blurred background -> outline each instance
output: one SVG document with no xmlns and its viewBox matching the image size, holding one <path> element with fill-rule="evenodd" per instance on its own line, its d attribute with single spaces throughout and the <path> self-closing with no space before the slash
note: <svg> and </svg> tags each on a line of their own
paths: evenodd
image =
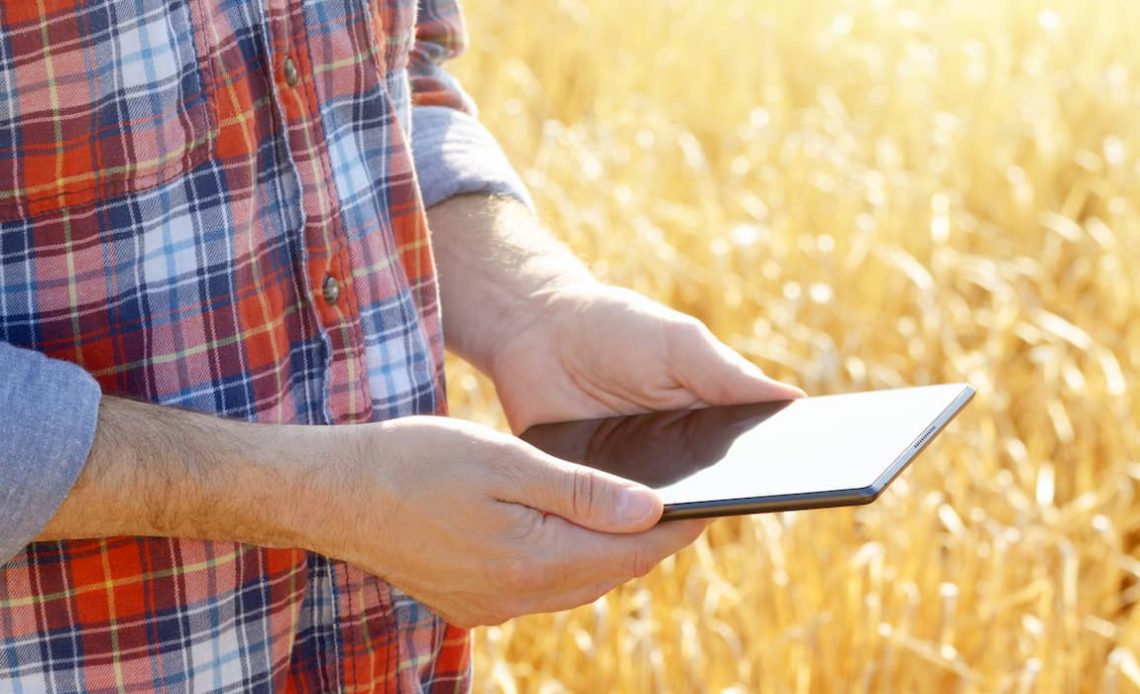
<svg viewBox="0 0 1140 694">
<path fill-rule="evenodd" d="M 795 0 L 466 0 L 473 48 L 454 67 L 531 189 L 545 221 L 603 277 L 702 318 L 714 332 L 771 373 L 819 394 L 965 379 L 979 390 L 974 402 L 883 498 L 869 507 L 722 519 L 695 546 L 589 607 L 478 630 L 476 692 L 1120 692 L 1140 690 L 1140 439 L 1140 399 L 1133 391 L 1140 366 L 1140 4 L 1134 0 Z M 451 361 L 450 384 L 455 415 L 503 426 L 492 388 L 461 362 Z"/>
</svg>

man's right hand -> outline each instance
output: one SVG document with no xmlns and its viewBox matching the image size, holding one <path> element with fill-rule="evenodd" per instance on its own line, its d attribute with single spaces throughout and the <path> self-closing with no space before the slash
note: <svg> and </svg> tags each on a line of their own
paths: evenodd
<svg viewBox="0 0 1140 694">
<path fill-rule="evenodd" d="M 381 577 L 432 608 L 453 625 L 464 627 L 498 623 L 518 615 L 567 609 L 590 602 L 625 581 L 646 574 L 656 563 L 696 539 L 707 521 L 657 522 L 662 511 L 661 499 L 649 489 L 609 475 L 552 458 L 517 439 L 471 423 L 439 417 L 412 417 L 375 424 L 328 427 L 254 425 L 105 397 L 94 448 L 76 486 L 38 540 L 121 535 L 166 535 L 302 548 L 348 562 Z"/>
<path fill-rule="evenodd" d="M 562 610 L 588 603 L 631 578 L 642 576 L 661 560 L 694 540 L 706 525 L 706 521 L 657 523 L 662 511 L 661 499 L 651 490 L 613 476 L 552 458 L 514 437 L 463 421 L 438 417 L 412 417 L 379 424 L 336 428 L 344 471 L 336 479 L 351 483 L 325 492 L 339 510 L 316 513 L 317 550 L 375 573 L 438 611 L 450 623 L 465 627 L 498 623 L 523 614 Z"/>
</svg>

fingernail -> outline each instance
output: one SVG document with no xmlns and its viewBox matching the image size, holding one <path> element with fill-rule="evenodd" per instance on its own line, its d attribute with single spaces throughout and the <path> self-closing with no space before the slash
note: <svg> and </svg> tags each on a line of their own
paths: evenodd
<svg viewBox="0 0 1140 694">
<path fill-rule="evenodd" d="M 628 523 L 636 523 L 647 519 L 656 509 L 656 500 L 653 494 L 647 490 L 634 488 L 624 488 L 620 495 L 618 507 L 619 520 Z"/>
</svg>

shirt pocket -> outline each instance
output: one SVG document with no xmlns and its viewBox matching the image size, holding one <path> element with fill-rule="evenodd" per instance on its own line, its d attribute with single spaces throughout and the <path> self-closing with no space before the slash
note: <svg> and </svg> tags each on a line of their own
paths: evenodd
<svg viewBox="0 0 1140 694">
<path fill-rule="evenodd" d="M 217 133 L 204 32 L 194 32 L 192 17 L 200 0 L 0 0 L 0 219 L 33 217 L 152 187 L 186 171 L 211 156 Z"/>
</svg>

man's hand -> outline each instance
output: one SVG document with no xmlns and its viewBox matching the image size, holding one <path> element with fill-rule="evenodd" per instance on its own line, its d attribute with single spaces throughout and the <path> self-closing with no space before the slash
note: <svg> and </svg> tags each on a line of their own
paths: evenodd
<svg viewBox="0 0 1140 694">
<path fill-rule="evenodd" d="M 339 427 L 253 425 L 113 398 L 104 398 L 93 449 L 76 485 L 38 540 L 136 535 L 176 536 L 305 549 L 353 563 L 386 579 L 460 626 L 496 623 L 521 614 L 564 609 L 589 602 L 695 540 L 705 521 L 658 522 L 662 500 L 651 490 L 608 475 L 551 458 L 515 438 L 461 421 L 430 417 Z M 557 242 L 526 232 L 540 230 L 524 207 L 476 198 L 458 198 L 431 211 L 451 346 L 493 375 L 514 429 L 541 421 L 578 418 L 633 411 L 793 397 L 800 391 L 771 381 L 713 337 L 700 324 L 634 294 L 598 284 Z"/>
<path fill-rule="evenodd" d="M 682 409 L 704 405 L 735 404 L 802 397 L 802 390 L 767 378 L 763 372 L 714 337 L 702 323 L 629 291 L 584 281 L 542 293 L 514 327 L 508 327 L 490 362 L 490 372 L 512 429 L 518 432 L 536 423 L 659 410 Z"/>
<path fill-rule="evenodd" d="M 537 423 L 652 410 L 687 408 L 704 404 L 729 404 L 800 397 L 800 389 L 775 382 L 711 335 L 701 323 L 631 292 L 601 285 L 565 247 L 550 237 L 526 208 L 517 202 L 472 195 L 452 198 L 428 210 L 439 271 L 445 327 L 449 348 L 492 377 L 512 429 L 517 432 Z M 704 525 L 699 522 L 657 544 L 652 534 L 675 531 L 669 522 L 647 533 L 624 538 L 624 542 L 654 542 L 653 547 L 678 549 Z M 615 583 L 598 582 L 573 598 L 584 599 Z M 562 521 L 554 521 L 554 530 L 567 531 Z M 654 562 L 665 554 L 653 554 Z"/>
<path fill-rule="evenodd" d="M 343 488 L 329 488 L 324 496 L 338 500 L 335 511 L 318 517 L 316 534 L 341 541 L 314 548 L 369 570 L 429 605 L 451 623 L 463 627 L 498 623 L 523 614 L 564 610 L 591 602 L 627 580 L 645 575 L 658 562 L 693 541 L 707 524 L 703 520 L 657 523 L 663 509 L 659 496 L 644 487 L 589 469 L 554 459 L 511 436 L 460 420 L 432 417 L 412 417 L 377 425 L 344 428 L 337 434 L 347 451 L 361 451 L 345 472 Z M 369 451 L 389 451 L 381 465 Z"/>
<path fill-rule="evenodd" d="M 416 597 L 458 626 L 491 625 L 522 614 L 566 609 L 591 601 L 621 583 L 646 572 L 658 562 L 693 540 L 705 525 L 700 521 L 657 523 L 663 509 L 659 496 L 642 486 L 551 458 L 515 438 L 471 423 L 439 417 L 413 417 L 384 423 L 331 427 L 247 424 L 164 407 L 107 397 L 101 407 L 95 444 L 78 482 L 38 540 L 42 541 L 127 535 L 187 537 L 281 547 L 298 547 L 355 564 Z"/>
<path fill-rule="evenodd" d="M 567 249 L 548 235 L 528 209 L 515 202 L 464 195 L 429 209 L 443 298 L 445 329 L 449 347 L 492 377 L 512 428 L 517 432 L 535 423 L 713 404 L 732 404 L 799 397 L 800 389 L 774 381 L 714 337 L 699 321 L 664 307 L 636 293 L 600 284 Z"/>
</svg>

